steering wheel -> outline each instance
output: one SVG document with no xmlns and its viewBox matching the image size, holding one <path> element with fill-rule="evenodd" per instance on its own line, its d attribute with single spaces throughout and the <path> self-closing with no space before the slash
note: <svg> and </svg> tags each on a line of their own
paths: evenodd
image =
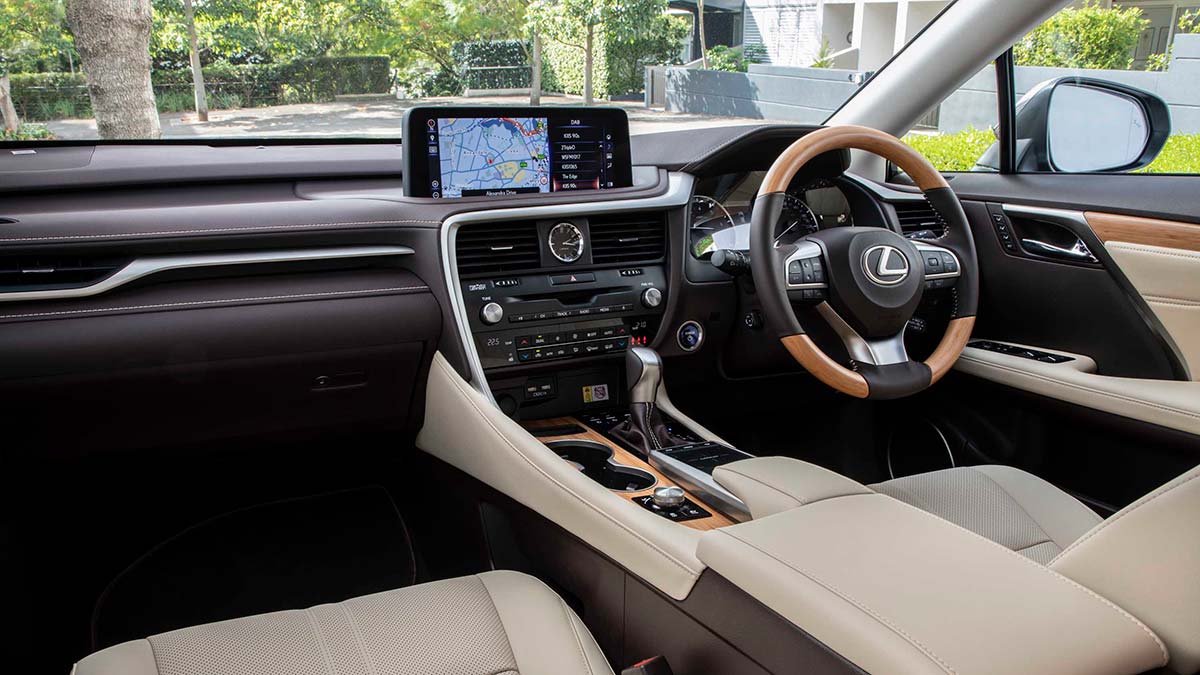
<svg viewBox="0 0 1200 675">
<path fill-rule="evenodd" d="M 963 208 L 943 176 L 919 153 L 886 132 L 848 125 L 822 128 L 797 140 L 776 159 L 765 177 L 753 206 L 750 242 L 753 277 L 767 322 L 796 361 L 828 386 L 857 398 L 894 399 L 920 392 L 939 380 L 956 361 L 971 335 L 978 301 L 978 269 L 974 242 Z M 839 227 L 812 233 L 791 244 L 776 244 L 775 230 L 791 180 L 806 164 L 823 153 L 852 149 L 865 150 L 891 161 L 910 176 L 946 225 L 946 233 L 937 239 L 910 240 L 886 227 Z M 911 361 L 904 346 L 904 332 L 926 288 L 952 288 L 953 306 L 950 323 L 932 355 L 924 362 Z M 806 334 L 791 303 L 823 300 L 815 309 L 841 339 L 851 359 L 849 369 L 830 357 Z"/>
</svg>

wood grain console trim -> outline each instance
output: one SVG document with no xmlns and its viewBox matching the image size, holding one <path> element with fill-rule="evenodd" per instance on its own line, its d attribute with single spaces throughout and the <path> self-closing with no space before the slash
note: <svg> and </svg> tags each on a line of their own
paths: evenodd
<svg viewBox="0 0 1200 675">
<path fill-rule="evenodd" d="M 1200 251 L 1200 224 L 1188 223 L 1150 218 L 1089 211 L 1084 213 L 1086 220 L 1099 239 L 1105 242 L 1115 241 L 1177 249 Z"/>
<path fill-rule="evenodd" d="M 574 417 L 562 417 L 548 419 L 522 422 L 522 426 L 530 430 L 542 428 L 576 425 L 585 429 L 580 433 L 537 437 L 542 442 L 566 440 L 585 440 L 600 443 L 607 446 L 613 450 L 613 460 L 620 464 L 646 471 L 654 476 L 658 482 L 654 487 L 678 485 L 650 465 Z M 707 518 L 685 521 L 678 523 L 698 530 L 711 530 L 734 524 L 731 520 L 721 514 L 685 489 L 685 493 L 688 499 L 701 505 L 714 515 Z M 636 497 L 652 494 L 653 488 L 645 490 L 626 493 L 614 493 L 631 501 Z"/>
</svg>

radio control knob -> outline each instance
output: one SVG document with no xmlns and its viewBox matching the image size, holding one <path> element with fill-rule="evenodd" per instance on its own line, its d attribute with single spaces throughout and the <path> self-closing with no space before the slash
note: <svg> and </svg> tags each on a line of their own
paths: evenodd
<svg viewBox="0 0 1200 675">
<path fill-rule="evenodd" d="M 499 323 L 502 319 L 504 315 L 504 310 L 497 302 L 488 302 L 481 310 L 481 320 L 488 325 L 493 325 Z"/>
<path fill-rule="evenodd" d="M 656 308 L 662 303 L 662 292 L 656 288 L 648 288 L 642 293 L 641 300 L 643 305 L 648 308 Z"/>
</svg>

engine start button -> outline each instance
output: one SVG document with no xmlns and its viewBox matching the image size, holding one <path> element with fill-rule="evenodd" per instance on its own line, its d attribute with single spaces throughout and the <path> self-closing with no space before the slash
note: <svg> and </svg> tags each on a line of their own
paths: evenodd
<svg viewBox="0 0 1200 675">
<path fill-rule="evenodd" d="M 696 321 L 687 321 L 679 327 L 677 334 L 677 342 L 680 348 L 687 352 L 693 352 L 699 349 L 703 342 L 704 334 L 702 327 Z"/>
</svg>

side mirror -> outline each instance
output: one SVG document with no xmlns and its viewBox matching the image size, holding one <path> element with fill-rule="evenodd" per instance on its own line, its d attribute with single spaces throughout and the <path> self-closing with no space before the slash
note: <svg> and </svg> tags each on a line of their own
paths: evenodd
<svg viewBox="0 0 1200 675">
<path fill-rule="evenodd" d="M 1159 155 L 1172 129 L 1167 104 L 1156 95 L 1127 85 L 1087 77 L 1061 77 L 1042 82 L 1023 96 L 1016 106 L 1017 169 L 1028 172 L 1126 172 L 1147 166 Z"/>
</svg>

